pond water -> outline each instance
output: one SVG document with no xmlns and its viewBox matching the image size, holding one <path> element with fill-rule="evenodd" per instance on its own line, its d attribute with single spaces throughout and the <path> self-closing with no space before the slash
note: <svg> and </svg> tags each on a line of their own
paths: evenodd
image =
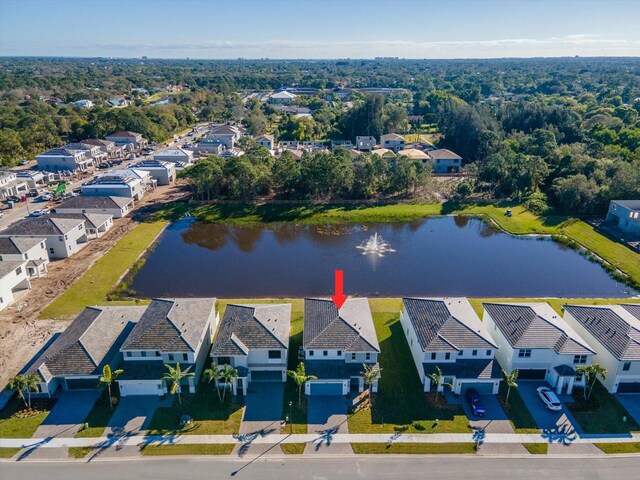
<svg viewBox="0 0 640 480">
<path fill-rule="evenodd" d="M 131 286 L 142 297 L 214 296 L 223 298 L 320 296 L 332 294 L 334 269 L 344 269 L 346 295 L 394 296 L 579 297 L 622 297 L 638 293 L 611 278 L 604 269 L 573 250 L 564 248 L 551 240 L 532 237 L 516 237 L 497 231 L 482 221 L 465 217 L 436 217 L 408 223 L 386 224 L 295 225 L 290 223 L 249 225 L 211 224 L 185 220 L 174 223 L 165 230 Z M 357 247 L 377 232 L 393 251 L 377 256 Z"/>
</svg>

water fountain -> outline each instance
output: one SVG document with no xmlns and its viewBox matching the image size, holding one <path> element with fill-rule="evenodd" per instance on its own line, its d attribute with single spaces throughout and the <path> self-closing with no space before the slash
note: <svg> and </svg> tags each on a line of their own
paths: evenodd
<svg viewBox="0 0 640 480">
<path fill-rule="evenodd" d="M 396 251 L 391 248 L 389 244 L 376 232 L 370 238 L 366 240 L 361 244 L 355 247 L 362 250 L 363 255 L 368 255 L 366 254 L 374 255 L 379 257 L 383 257 L 385 253 L 391 253 Z"/>
</svg>

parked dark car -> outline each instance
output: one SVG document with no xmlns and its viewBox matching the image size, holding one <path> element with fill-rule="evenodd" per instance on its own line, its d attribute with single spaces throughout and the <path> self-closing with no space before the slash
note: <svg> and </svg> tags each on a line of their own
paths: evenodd
<svg viewBox="0 0 640 480">
<path fill-rule="evenodd" d="M 482 403 L 480 395 L 477 390 L 471 388 L 466 391 L 466 398 L 469 404 L 472 411 L 473 415 L 481 417 L 486 415 L 486 411 L 484 406 Z"/>
</svg>

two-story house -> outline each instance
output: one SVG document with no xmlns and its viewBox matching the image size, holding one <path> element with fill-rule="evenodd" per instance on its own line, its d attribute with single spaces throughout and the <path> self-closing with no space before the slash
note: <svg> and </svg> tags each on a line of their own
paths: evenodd
<svg viewBox="0 0 640 480">
<path fill-rule="evenodd" d="M 610 203 L 607 215 L 605 221 L 613 223 L 623 231 L 629 233 L 640 234 L 640 200 L 612 200 Z"/>
<path fill-rule="evenodd" d="M 575 372 L 577 366 L 591 364 L 595 352 L 585 340 L 546 303 L 509 304 L 499 303 L 484 303 L 483 321 L 500 348 L 495 355 L 504 370 L 510 372 L 517 368 L 519 380 L 546 380 L 560 395 L 565 387 L 569 395 L 575 386 L 584 387 L 585 378 Z"/>
<path fill-rule="evenodd" d="M 24 196 L 28 191 L 28 186 L 26 181 L 18 176 L 16 172 L 8 171 L 0 171 L 0 198 L 4 198 L 12 196 Z"/>
<path fill-rule="evenodd" d="M 52 218 L 47 215 L 42 217 L 32 218 L 26 218 L 11 225 L 4 230 L 0 232 L 0 237 L 7 237 L 46 240 L 46 245 L 50 259 L 68 258 L 74 254 L 86 245 L 88 240 L 84 219 L 66 218 Z"/>
<path fill-rule="evenodd" d="M 157 160 L 145 160 L 131 165 L 131 168 L 149 172 L 152 178 L 156 180 L 158 185 L 168 185 L 174 182 L 176 177 L 176 164 L 172 162 Z"/>
<path fill-rule="evenodd" d="M 129 198 L 135 201 L 141 200 L 146 192 L 155 188 L 158 182 L 147 171 L 135 169 L 123 169 L 112 171 L 96 177 L 90 181 L 82 185 L 81 189 L 83 195 L 90 196 L 112 196 Z"/>
<path fill-rule="evenodd" d="M 2 310 L 11 304 L 15 299 L 18 294 L 31 288 L 30 282 L 26 272 L 26 261 L 2 261 L 0 264 L 0 310 Z"/>
<path fill-rule="evenodd" d="M 339 310 L 331 299 L 313 298 L 305 298 L 304 304 L 303 350 L 305 367 L 307 375 L 315 375 L 317 379 L 305 383 L 305 395 L 348 395 L 353 388 L 361 393 L 365 388 L 363 372 L 365 363 L 377 369 L 380 349 L 369 304 L 367 298 L 349 298 Z M 378 380 L 372 386 L 372 392 L 378 392 Z"/>
<path fill-rule="evenodd" d="M 228 304 L 211 350 L 212 362 L 221 365 L 230 365 L 238 370 L 238 378 L 233 380 L 232 387 L 233 394 L 236 395 L 239 389 L 245 396 L 250 382 L 266 381 L 285 382 L 286 376 L 290 328 L 291 304 L 267 304 L 245 305 Z"/>
<path fill-rule="evenodd" d="M 459 172 L 462 166 L 462 157 L 447 149 L 437 149 L 428 152 L 428 156 L 433 162 L 434 173 L 443 174 Z"/>
<path fill-rule="evenodd" d="M 245 131 L 243 128 L 232 125 L 218 125 L 211 128 L 202 141 L 198 146 L 199 147 L 205 142 L 213 143 L 218 142 L 224 146 L 228 150 L 233 149 L 236 143 L 243 136 Z"/>
<path fill-rule="evenodd" d="M 110 215 L 114 218 L 122 218 L 129 214 L 133 208 L 134 204 L 133 198 L 108 196 L 94 196 L 80 195 L 69 199 L 56 206 L 54 210 L 56 213 L 67 214 L 76 214 L 81 213 Z"/>
<path fill-rule="evenodd" d="M 144 395 L 155 395 L 162 396 L 168 392 L 168 385 L 161 379 L 168 370 L 165 365 L 175 365 L 179 363 L 182 371 L 188 370 L 196 375 L 184 379 L 180 386 L 181 391 L 194 393 L 210 350 L 213 334 L 218 322 L 215 306 L 216 298 L 181 298 L 177 299 L 153 299 L 123 344 L 120 349 L 124 360 L 121 367 L 124 371 L 117 379 L 121 396 Z"/>
<path fill-rule="evenodd" d="M 274 150 L 275 144 L 273 135 L 261 135 L 255 138 L 256 142 L 259 146 L 266 148 L 271 151 Z"/>
<path fill-rule="evenodd" d="M 91 157 L 88 149 L 72 149 L 63 147 L 49 150 L 35 157 L 39 169 L 49 171 L 85 171 L 94 167 L 94 161 Z"/>
<path fill-rule="evenodd" d="M 120 132 L 115 132 L 105 137 L 106 140 L 109 141 L 114 142 L 116 145 L 124 147 L 131 151 L 137 151 L 147 147 L 148 141 L 144 138 L 142 134 L 136 132 L 126 131 L 118 131 Z"/>
<path fill-rule="evenodd" d="M 405 149 L 406 141 L 401 135 L 392 133 L 381 136 L 380 147 L 386 149 L 391 150 L 395 153 L 401 150 Z"/>
<path fill-rule="evenodd" d="M 46 275 L 49 262 L 49 257 L 45 238 L 9 237 L 0 237 L 0 262 L 26 262 L 25 268 L 28 278 L 39 278 Z"/>
<path fill-rule="evenodd" d="M 161 151 L 155 154 L 153 158 L 155 161 L 162 162 L 170 162 L 174 164 L 183 164 L 188 166 L 192 164 L 194 160 L 194 156 L 193 151 L 180 148 L 170 148 Z"/>
<path fill-rule="evenodd" d="M 269 96 L 269 103 L 273 104 L 288 105 L 293 103 L 298 96 L 287 91 L 281 91 L 273 94 Z"/>
<path fill-rule="evenodd" d="M 590 306 L 564 305 L 565 312 L 564 319 L 579 333 L 587 340 L 596 352 L 598 357 L 593 361 L 607 369 L 606 379 L 602 383 L 610 393 L 640 393 L 640 304 Z"/>
<path fill-rule="evenodd" d="M 373 136 L 356 136 L 356 143 L 355 147 L 360 151 L 371 151 L 375 149 L 377 142 L 376 138 Z"/>
<path fill-rule="evenodd" d="M 437 371 L 436 367 L 440 368 L 443 376 L 441 383 L 435 387 L 441 392 L 445 384 L 450 385 L 452 391 L 456 394 L 464 393 L 468 388 L 474 388 L 483 394 L 497 394 L 501 378 L 501 371 L 495 356 L 498 347 L 466 298 L 404 298 L 400 321 L 425 392 L 430 392 L 432 383 L 429 376 Z"/>
<path fill-rule="evenodd" d="M 116 159 L 124 157 L 124 147 L 121 145 L 116 145 L 115 142 L 103 139 L 86 139 L 81 142 L 88 145 L 96 146 L 104 153 L 106 153 L 108 159 Z"/>
</svg>

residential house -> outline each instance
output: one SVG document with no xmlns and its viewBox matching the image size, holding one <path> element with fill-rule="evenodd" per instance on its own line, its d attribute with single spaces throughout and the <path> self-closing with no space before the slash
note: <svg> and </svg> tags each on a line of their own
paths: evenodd
<svg viewBox="0 0 640 480">
<path fill-rule="evenodd" d="M 0 262 L 26 262 L 24 267 L 29 278 L 39 278 L 46 275 L 49 262 L 49 257 L 46 245 L 46 239 L 42 238 L 10 237 L 0 237 Z"/>
<path fill-rule="evenodd" d="M 17 180 L 26 182 L 27 189 L 38 189 L 47 186 L 50 182 L 54 180 L 54 174 L 46 172 L 35 170 L 20 170 L 15 172 L 17 176 Z"/>
<path fill-rule="evenodd" d="M 584 387 L 585 378 L 576 372 L 576 368 L 581 365 L 587 365 L 592 362 L 595 352 L 585 340 L 546 303 L 484 303 L 483 321 L 499 347 L 496 357 L 504 370 L 510 372 L 515 369 L 519 370 L 518 379 L 523 380 L 545 380 L 560 394 L 565 389 L 569 395 L 575 386 Z"/>
<path fill-rule="evenodd" d="M 613 223 L 624 232 L 636 234 L 640 234 L 640 200 L 612 200 L 610 203 L 608 212 L 605 221 Z"/>
<path fill-rule="evenodd" d="M 350 100 L 351 97 L 355 90 L 345 87 L 341 86 L 337 86 L 336 88 L 327 91 L 325 95 L 325 100 L 328 101 L 336 100 L 346 101 Z"/>
<path fill-rule="evenodd" d="M 134 202 L 132 198 L 111 196 L 94 196 L 80 195 L 69 199 L 56 206 L 53 211 L 62 214 L 80 214 L 82 213 L 110 215 L 114 218 L 121 218 L 129 214 L 133 207 Z"/>
<path fill-rule="evenodd" d="M 349 140 L 332 140 L 331 143 L 331 149 L 332 151 L 338 148 L 342 148 L 348 151 L 352 150 L 354 148 L 353 143 Z"/>
<path fill-rule="evenodd" d="M 138 151 L 142 149 L 147 147 L 148 141 L 144 138 L 142 134 L 136 132 L 126 131 L 118 131 L 120 132 L 115 132 L 107 136 L 106 139 L 108 141 L 114 142 L 115 145 L 124 147 L 130 151 Z"/>
<path fill-rule="evenodd" d="M 207 142 L 211 144 L 218 142 L 223 145 L 225 149 L 230 149 L 234 148 L 236 143 L 246 132 L 242 127 L 231 125 L 216 125 L 210 129 L 208 133 L 204 137 L 203 141 L 198 144 L 198 149 L 201 149 L 203 143 Z"/>
<path fill-rule="evenodd" d="M 297 97 L 298 96 L 288 91 L 280 91 L 269 96 L 269 103 L 274 104 L 288 105 L 292 104 Z"/>
<path fill-rule="evenodd" d="M 117 159 L 124 157 L 124 148 L 122 145 L 118 145 L 112 141 L 101 139 L 87 139 L 82 141 L 83 144 L 95 146 L 99 147 L 102 152 L 107 154 L 107 158 L 110 160 Z"/>
<path fill-rule="evenodd" d="M 213 335 L 219 319 L 215 309 L 216 298 L 181 298 L 177 299 L 153 299 L 144 312 L 120 348 L 124 361 L 121 367 L 124 371 L 117 379 L 121 396 L 142 395 L 165 395 L 168 391 L 168 386 L 161 378 L 167 373 L 166 364 L 174 366 L 179 363 L 182 371 L 194 372 L 195 376 L 184 379 L 179 388 L 184 392 L 194 393 L 210 350 Z"/>
<path fill-rule="evenodd" d="M 395 155 L 394 151 L 386 148 L 379 148 L 371 151 L 372 156 L 373 155 L 378 155 L 381 157 L 394 157 Z"/>
<path fill-rule="evenodd" d="M 87 108 L 87 109 L 91 108 L 95 105 L 94 104 L 91 100 L 87 99 L 84 99 L 73 102 L 73 105 L 79 108 Z"/>
<path fill-rule="evenodd" d="M 0 199 L 12 196 L 19 196 L 21 197 L 27 194 L 28 190 L 28 183 L 22 178 L 18 178 L 17 172 L 8 171 L 0 171 Z"/>
<path fill-rule="evenodd" d="M 429 157 L 434 161 L 434 173 L 438 173 L 442 174 L 447 173 L 454 173 L 459 172 L 462 166 L 462 157 L 447 149 L 437 149 L 428 152 Z"/>
<path fill-rule="evenodd" d="M 377 139 L 373 136 L 356 136 L 356 143 L 355 147 L 360 151 L 370 151 L 374 150 L 377 144 Z"/>
<path fill-rule="evenodd" d="M 588 341 L 597 354 L 594 362 L 607 369 L 606 379 L 602 383 L 610 393 L 640 393 L 640 304 L 630 304 L 628 305 L 609 305 L 599 306 L 591 305 L 587 306 L 569 305 L 564 306 L 565 314 L 564 318 L 574 329 Z"/>
<path fill-rule="evenodd" d="M 483 394 L 497 394 L 502 376 L 495 354 L 498 347 L 466 298 L 404 298 L 400 321 L 425 392 L 430 392 L 432 383 L 429 376 L 437 371 L 436 367 L 441 368 L 443 379 L 436 389 L 441 392 L 445 385 L 450 385 L 452 391 L 456 394 L 464 393 L 468 388 L 474 388 Z"/>
<path fill-rule="evenodd" d="M 117 108 L 123 108 L 129 106 L 131 103 L 129 99 L 128 99 L 126 95 L 115 95 L 117 96 L 111 98 L 111 99 L 107 100 L 107 104 L 112 107 Z"/>
<path fill-rule="evenodd" d="M 48 215 L 35 218 L 27 218 L 19 221 L 11 225 L 4 230 L 0 232 L 0 238 L 5 237 L 38 239 L 40 240 L 45 239 L 49 257 L 51 259 L 68 258 L 85 246 L 88 240 L 84 219 L 58 218 L 52 218 Z"/>
<path fill-rule="evenodd" d="M 271 151 L 274 150 L 274 136 L 272 135 L 261 135 L 255 138 L 256 141 L 259 146 L 266 148 Z"/>
<path fill-rule="evenodd" d="M 195 151 L 200 154 L 211 155 L 219 155 L 225 150 L 225 146 L 218 140 L 214 139 L 210 139 L 206 137 L 201 141 L 195 145 Z"/>
<path fill-rule="evenodd" d="M 160 162 L 183 163 L 189 165 L 193 163 L 194 159 L 194 155 L 193 151 L 180 148 L 169 148 L 154 154 L 153 160 Z"/>
<path fill-rule="evenodd" d="M 232 391 L 235 396 L 239 389 L 245 396 L 250 382 L 286 382 L 286 376 L 290 329 L 291 304 L 258 304 L 252 305 L 228 304 L 211 351 L 212 361 L 220 365 L 230 365 L 237 369 L 239 377 L 232 382 Z"/>
<path fill-rule="evenodd" d="M 95 162 L 88 149 L 75 149 L 63 147 L 49 150 L 36 156 L 38 169 L 48 171 L 86 171 L 95 166 Z"/>
<path fill-rule="evenodd" d="M 130 168 L 149 172 L 152 178 L 156 180 L 158 185 L 168 185 L 174 182 L 176 178 L 176 164 L 172 162 L 156 160 L 145 160 L 131 165 Z"/>
<path fill-rule="evenodd" d="M 82 142 L 72 143 L 67 144 L 64 148 L 68 150 L 84 151 L 86 157 L 92 159 L 93 166 L 98 166 L 99 164 L 108 160 L 108 154 L 102 151 L 102 150 L 99 146 L 86 143 Z"/>
<path fill-rule="evenodd" d="M 39 390 L 34 396 L 51 397 L 59 388 L 65 391 L 88 390 L 96 390 L 101 387 L 99 382 L 104 366 L 108 365 L 114 370 L 121 366 L 122 358 L 119 348 L 147 308 L 143 306 L 121 306 L 107 307 L 93 306 L 85 308 L 49 346 L 28 369 L 26 373 L 35 373 L 40 377 Z"/>
<path fill-rule="evenodd" d="M 395 153 L 405 148 L 406 141 L 402 136 L 394 133 L 390 133 L 382 136 L 380 143 L 381 148 L 392 150 Z"/>
<path fill-rule="evenodd" d="M 406 149 L 398 150 L 397 155 L 406 157 L 412 160 L 420 160 L 424 162 L 428 161 L 429 157 L 426 153 L 421 150 L 413 148 Z"/>
<path fill-rule="evenodd" d="M 238 148 L 234 147 L 235 148 L 225 150 L 219 155 L 220 157 L 225 158 L 236 157 L 244 155 L 245 153 L 244 151 Z"/>
<path fill-rule="evenodd" d="M 135 169 L 123 169 L 112 171 L 96 177 L 90 181 L 81 186 L 82 195 L 93 196 L 116 196 L 129 198 L 138 201 L 142 199 L 146 191 L 154 189 L 156 185 L 156 181 L 151 176 L 149 172 Z"/>
<path fill-rule="evenodd" d="M 113 216 L 109 214 L 99 213 L 51 213 L 48 217 L 58 219 L 70 219 L 83 220 L 85 223 L 85 229 L 87 234 L 87 238 L 92 238 L 96 239 L 100 237 L 105 233 L 110 230 L 113 225 Z"/>
<path fill-rule="evenodd" d="M 27 261 L 0 261 L 0 310 L 2 310 L 11 304 L 21 292 L 29 290 L 31 287 L 27 274 L 26 265 Z"/>
<path fill-rule="evenodd" d="M 348 395 L 353 387 L 358 392 L 363 392 L 365 387 L 363 374 L 364 363 L 378 369 L 378 356 L 380 349 L 369 304 L 367 298 L 349 298 L 339 310 L 331 299 L 307 298 L 304 302 L 304 318 L 303 341 L 304 361 L 307 375 L 316 375 L 317 379 L 305 383 L 305 395 Z M 378 391 L 378 380 L 372 386 L 372 392 Z"/>
<path fill-rule="evenodd" d="M 282 140 L 278 142 L 278 149 L 283 150 L 298 150 L 300 147 L 300 142 L 296 141 L 290 141 L 292 140 L 286 141 L 282 141 Z"/>
</svg>

